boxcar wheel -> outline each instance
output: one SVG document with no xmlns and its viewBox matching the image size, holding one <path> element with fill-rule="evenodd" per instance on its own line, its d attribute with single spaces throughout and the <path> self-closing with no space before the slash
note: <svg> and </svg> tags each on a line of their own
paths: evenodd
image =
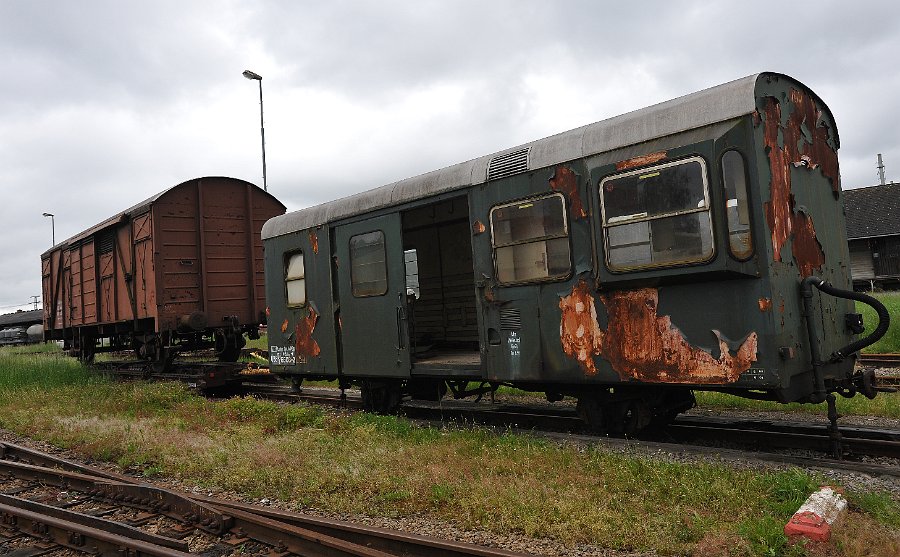
<svg viewBox="0 0 900 557">
<path fill-rule="evenodd" d="M 82 338 L 77 351 L 77 358 L 83 363 L 89 364 L 94 362 L 95 354 L 95 341 L 90 338 Z"/>
<path fill-rule="evenodd" d="M 596 395 L 590 394 L 579 397 L 577 401 L 576 411 L 578 415 L 584 423 L 586 431 L 592 434 L 604 434 L 606 431 L 604 409 L 601 398 Z"/>
<path fill-rule="evenodd" d="M 410 379 L 407 383 L 406 389 L 411 398 L 415 400 L 438 401 L 442 399 L 447 393 L 447 385 L 444 380 L 436 379 Z"/>
<path fill-rule="evenodd" d="M 388 380 L 366 380 L 361 382 L 360 387 L 364 411 L 382 414 L 390 414 L 395 412 L 399 407 L 401 400 L 401 382 Z"/>
<path fill-rule="evenodd" d="M 236 362 L 239 358 L 241 354 L 241 350 L 246 343 L 242 333 L 233 335 L 225 335 L 221 337 L 217 336 L 217 349 L 219 361 L 226 362 Z M 220 337 L 223 346 L 218 351 L 218 346 L 220 342 Z"/>
</svg>

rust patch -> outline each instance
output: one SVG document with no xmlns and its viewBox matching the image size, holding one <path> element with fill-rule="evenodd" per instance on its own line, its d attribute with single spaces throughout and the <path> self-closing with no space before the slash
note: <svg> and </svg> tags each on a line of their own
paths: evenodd
<svg viewBox="0 0 900 557">
<path fill-rule="evenodd" d="M 317 357 L 320 353 L 320 347 L 312 337 L 313 332 L 315 328 L 318 316 L 313 308 L 309 305 L 308 310 L 308 314 L 304 319 L 299 321 L 295 328 L 296 338 L 295 345 L 297 354 L 312 357 Z"/>
<path fill-rule="evenodd" d="M 763 297 L 758 300 L 758 304 L 760 312 L 769 312 L 772 308 L 772 300 L 768 298 Z"/>
<path fill-rule="evenodd" d="M 288 319 L 285 319 L 282 324 L 281 327 L 281 331 L 282 333 L 286 333 L 287 330 L 289 325 Z"/>
<path fill-rule="evenodd" d="M 578 177 L 571 168 L 561 165 L 556 167 L 553 177 L 549 180 L 549 184 L 552 190 L 562 193 L 569 198 L 571 205 L 571 210 L 574 218 L 581 219 L 586 218 L 587 214 L 582 203 L 578 190 Z"/>
<path fill-rule="evenodd" d="M 473 222 L 472 228 L 474 235 L 478 235 L 484 233 L 487 227 L 481 221 L 477 220 Z"/>
<path fill-rule="evenodd" d="M 590 293 L 586 282 L 582 280 L 574 286 L 571 294 L 560 299 L 559 306 L 562 311 L 560 330 L 560 338 L 564 352 L 570 357 L 574 357 L 586 374 L 593 375 L 597 373 L 593 356 L 601 354 L 604 335 L 598 324 L 594 299 Z"/>
<path fill-rule="evenodd" d="M 795 211 L 795 201 L 791 189 L 791 168 L 804 168 L 808 171 L 819 170 L 830 180 L 834 192 L 840 191 L 837 152 L 828 144 L 829 128 L 821 123 L 821 110 L 817 109 L 814 100 L 800 91 L 792 89 L 789 96 L 792 109 L 786 124 L 782 124 L 782 104 L 773 97 L 766 97 L 764 110 L 765 116 L 764 135 L 772 176 L 770 187 L 770 200 L 764 204 L 765 214 L 771 234 L 774 261 L 781 261 L 781 249 L 789 238 L 793 237 L 792 254 L 802 276 L 809 276 L 824 263 L 824 252 L 816 237 L 814 225 L 808 215 Z"/>
<path fill-rule="evenodd" d="M 658 290 L 651 288 L 611 293 L 600 297 L 609 315 L 609 324 L 605 332 L 599 326 L 593 299 L 585 282 L 581 280 L 573 289 L 571 294 L 562 298 L 559 305 L 562 311 L 560 331 L 561 344 L 565 353 L 575 358 L 588 375 L 596 373 L 593 357 L 598 355 L 608 360 L 620 378 L 651 382 L 723 384 L 735 381 L 757 358 L 758 336 L 754 331 L 744 340 L 733 355 L 727 342 L 718 331 L 712 330 L 718 341 L 720 356 L 716 358 L 708 351 L 691 345 L 677 328 L 672 325 L 670 316 L 657 316 Z"/>
<path fill-rule="evenodd" d="M 667 158 L 667 151 L 660 151 L 617 162 L 616 167 L 617 171 L 621 171 L 651 164 L 661 161 Z"/>
<path fill-rule="evenodd" d="M 495 301 L 495 297 L 493 287 L 489 286 L 485 288 L 484 294 L 484 298 L 488 303 L 492 303 Z"/>
<path fill-rule="evenodd" d="M 318 254 L 319 249 L 318 246 L 317 234 L 312 228 L 309 232 L 309 241 L 313 250 L 314 254 Z"/>
<path fill-rule="evenodd" d="M 797 262 L 801 276 L 806 277 L 812 275 L 815 269 L 821 267 L 824 263 L 824 254 L 821 245 L 816 236 L 812 221 L 805 213 L 799 212 L 793 215 L 794 229 L 794 235 L 792 245 L 793 258 Z"/>
</svg>

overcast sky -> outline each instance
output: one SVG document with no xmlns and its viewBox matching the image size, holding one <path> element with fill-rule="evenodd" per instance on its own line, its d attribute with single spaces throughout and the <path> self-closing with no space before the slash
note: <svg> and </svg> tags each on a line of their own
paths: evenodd
<svg viewBox="0 0 900 557">
<path fill-rule="evenodd" d="M 240 76 L 248 68 L 263 76 L 268 187 L 291 211 L 477 157 L 762 71 L 785 72 L 810 86 L 833 110 L 841 136 L 840 163 L 844 189 L 877 184 L 876 154 L 883 153 L 888 180 L 900 180 L 900 77 L 896 62 L 900 46 L 900 5 L 894 2 L 798 1 L 787 3 L 691 1 L 638 2 L 494 0 L 320 1 L 155 1 L 151 2 L 0 0 L 0 55 L 3 85 L 0 89 L 0 260 L 0 314 L 30 306 L 31 296 L 40 294 L 40 254 L 51 245 L 51 222 L 42 212 L 55 213 L 56 240 L 65 239 L 136 203 L 185 180 L 206 175 L 227 175 L 262 184 L 257 83 Z"/>
</svg>

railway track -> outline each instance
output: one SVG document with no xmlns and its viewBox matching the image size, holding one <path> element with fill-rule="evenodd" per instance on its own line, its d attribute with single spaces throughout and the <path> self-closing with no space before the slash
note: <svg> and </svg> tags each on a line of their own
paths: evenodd
<svg viewBox="0 0 900 557">
<path fill-rule="evenodd" d="M 874 354 L 876 353 L 860 353 L 858 360 L 860 364 L 869 365 L 875 365 L 889 367 L 895 367 L 900 368 L 900 354 L 892 353 Z"/>
<path fill-rule="evenodd" d="M 676 443 L 681 445 L 716 444 L 727 447 L 744 447 L 754 451 L 765 452 L 781 450 L 807 450 L 825 455 L 832 452 L 834 440 L 829 433 L 824 417 L 822 424 L 799 423 L 758 419 L 732 419 L 717 417 L 681 416 L 664 429 L 648 432 L 639 437 L 639 441 Z M 571 407 L 534 407 L 521 405 L 474 403 L 466 401 L 445 400 L 440 402 L 409 401 L 404 403 L 401 410 L 407 417 L 432 421 L 453 421 L 509 428 L 538 430 L 548 432 L 582 434 L 584 429 L 583 423 Z M 900 459 L 900 431 L 852 426 L 840 426 L 840 433 L 844 456 L 852 461 L 873 457 Z M 289 402 L 304 401 L 317 404 L 358 409 L 362 406 L 359 396 L 349 395 L 342 400 L 337 391 L 330 389 L 304 389 L 299 393 L 291 392 L 288 388 L 276 386 L 264 386 L 252 392 L 257 396 Z M 900 468 L 888 467 L 881 472 L 900 476 Z"/>
<path fill-rule="evenodd" d="M 174 491 L 9 443 L 0 443 L 0 472 L 5 478 L 0 499 L 0 546 L 19 556 L 37 556 L 65 549 L 101 556 L 206 556 L 255 555 L 271 557 L 307 556 L 318 557 L 380 557 L 426 555 L 441 557 L 526 557 L 521 553 L 443 540 L 402 532 L 310 516 L 264 507 Z"/>
<path fill-rule="evenodd" d="M 868 367 L 876 367 L 876 376 L 879 386 L 885 387 L 896 388 L 900 387 L 900 354 L 891 353 L 883 354 L 868 354 L 862 353 L 859 357 L 859 364 Z"/>
</svg>

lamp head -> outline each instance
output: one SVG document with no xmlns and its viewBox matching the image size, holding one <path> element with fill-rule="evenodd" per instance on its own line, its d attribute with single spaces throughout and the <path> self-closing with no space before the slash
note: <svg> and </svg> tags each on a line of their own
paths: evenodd
<svg viewBox="0 0 900 557">
<path fill-rule="evenodd" d="M 252 80 L 262 80 L 262 76 L 253 72 L 249 70 L 245 70 L 242 74 L 245 78 Z"/>
</svg>

